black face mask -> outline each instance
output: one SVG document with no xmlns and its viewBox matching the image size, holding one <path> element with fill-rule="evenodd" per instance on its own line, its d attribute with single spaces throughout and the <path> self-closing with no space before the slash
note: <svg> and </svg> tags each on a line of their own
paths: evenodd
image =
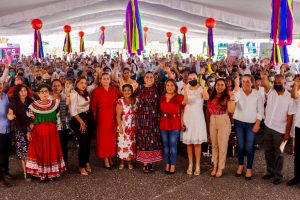
<svg viewBox="0 0 300 200">
<path fill-rule="evenodd" d="M 37 76 L 36 79 L 36 80 L 40 80 L 39 81 L 43 78 L 41 76 Z"/>
<path fill-rule="evenodd" d="M 19 76 L 23 77 L 24 75 L 24 73 L 20 72 L 19 71 L 18 76 Z"/>
<path fill-rule="evenodd" d="M 94 74 L 90 71 L 88 72 L 87 73 L 88 76 L 92 76 Z"/>
<path fill-rule="evenodd" d="M 282 91 L 284 89 L 283 85 L 274 85 L 274 89 L 278 92 Z"/>
<path fill-rule="evenodd" d="M 197 84 L 197 80 L 195 79 L 190 81 L 189 80 L 189 85 L 194 86 L 198 85 Z"/>
</svg>

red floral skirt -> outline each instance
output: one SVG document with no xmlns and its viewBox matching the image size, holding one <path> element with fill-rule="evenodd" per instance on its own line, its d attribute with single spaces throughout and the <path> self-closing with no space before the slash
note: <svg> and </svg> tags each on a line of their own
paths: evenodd
<svg viewBox="0 0 300 200">
<path fill-rule="evenodd" d="M 27 173 L 37 177 L 44 178 L 48 177 L 49 178 L 59 177 L 62 172 L 66 170 L 65 165 L 63 158 L 62 153 L 59 136 L 56 125 L 51 122 L 44 122 L 34 126 L 32 133 L 32 137 L 29 146 L 28 151 L 28 155 L 26 165 L 26 169 Z"/>
</svg>

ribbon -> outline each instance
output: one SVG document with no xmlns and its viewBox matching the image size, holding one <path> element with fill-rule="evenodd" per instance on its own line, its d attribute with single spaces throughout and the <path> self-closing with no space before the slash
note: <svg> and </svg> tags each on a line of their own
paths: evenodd
<svg viewBox="0 0 300 200">
<path fill-rule="evenodd" d="M 144 44 L 143 38 L 143 34 L 141 20 L 138 3 L 137 0 L 129 0 L 128 3 L 126 10 L 126 27 L 127 47 L 128 53 L 132 56 L 136 54 L 141 55 L 141 51 L 145 50 L 144 49 L 143 42 Z"/>
<path fill-rule="evenodd" d="M 63 50 L 64 52 L 69 54 L 70 53 L 72 52 L 72 47 L 70 35 L 69 33 L 66 33 L 66 36 L 64 42 L 64 46 Z"/>
<path fill-rule="evenodd" d="M 80 37 L 80 52 L 85 52 L 84 41 L 83 37 Z"/>
<path fill-rule="evenodd" d="M 186 38 L 186 34 L 183 34 L 182 38 L 182 42 L 181 51 L 183 53 L 187 53 L 187 49 Z"/>
<path fill-rule="evenodd" d="M 168 52 L 171 53 L 171 38 L 169 36 L 167 42 Z"/>
<path fill-rule="evenodd" d="M 37 58 L 44 58 L 44 54 L 43 50 L 42 39 L 41 34 L 39 30 L 35 30 L 34 35 L 34 57 Z"/>
<path fill-rule="evenodd" d="M 103 30 L 100 36 L 99 41 L 100 45 L 102 45 L 103 47 L 105 40 L 105 34 Z"/>
<path fill-rule="evenodd" d="M 208 28 L 208 50 L 207 48 L 208 53 L 207 53 L 209 57 L 213 57 L 215 54 L 214 55 L 214 50 L 213 35 L 213 30 L 212 28 Z"/>
</svg>

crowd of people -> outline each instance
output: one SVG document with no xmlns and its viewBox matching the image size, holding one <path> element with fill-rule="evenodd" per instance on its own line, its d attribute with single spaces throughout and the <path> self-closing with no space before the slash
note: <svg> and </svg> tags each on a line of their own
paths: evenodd
<svg viewBox="0 0 300 200">
<path fill-rule="evenodd" d="M 264 147 L 266 163 L 266 174 L 261 178 L 271 179 L 276 186 L 283 181 L 283 145 L 292 137 L 295 171 L 294 177 L 286 184 L 295 185 L 300 182 L 300 81 L 298 60 L 289 64 L 272 65 L 269 59 L 249 58 L 223 59 L 213 60 L 191 55 L 185 59 L 173 54 L 165 56 L 136 57 L 123 59 L 122 55 L 88 56 L 76 53 L 62 58 L 48 55 L 45 59 L 36 60 L 29 56 L 16 56 L 11 63 L 4 59 L 0 65 L 1 76 L 0 87 L 0 179 L 3 186 L 10 187 L 9 159 L 12 149 L 12 140 L 26 181 L 30 181 L 33 177 L 37 177 L 43 182 L 57 178 L 65 171 L 69 170 L 68 151 L 69 131 L 73 132 L 78 142 L 78 165 L 80 175 L 87 176 L 93 171 L 89 160 L 92 136 L 96 133 L 96 156 L 103 160 L 104 168 L 109 169 L 115 166 L 116 156 L 119 160 L 118 169 L 134 169 L 134 162 L 142 163 L 144 173 L 154 172 L 154 163 L 164 161 L 165 165 L 164 172 L 169 175 L 175 174 L 178 142 L 186 143 L 188 158 L 186 174 L 199 176 L 201 172 L 200 163 L 203 143 L 210 143 L 212 147 L 212 155 L 213 167 L 210 174 L 213 177 L 222 177 L 225 169 L 229 138 L 234 128 L 237 137 L 238 157 L 236 177 L 244 176 L 246 180 L 251 180 L 255 155 L 256 135 L 262 128 L 264 132 Z"/>
</svg>

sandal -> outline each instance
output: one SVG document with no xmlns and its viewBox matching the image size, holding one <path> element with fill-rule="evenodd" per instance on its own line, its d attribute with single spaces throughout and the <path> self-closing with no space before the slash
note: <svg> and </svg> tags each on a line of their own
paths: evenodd
<svg viewBox="0 0 300 200">
<path fill-rule="evenodd" d="M 155 172 L 155 171 L 152 164 L 148 164 L 148 168 L 150 172 Z"/>
<path fill-rule="evenodd" d="M 149 172 L 149 168 L 148 164 L 143 166 L 143 170 L 144 174 L 148 174 L 150 171 Z"/>
</svg>

